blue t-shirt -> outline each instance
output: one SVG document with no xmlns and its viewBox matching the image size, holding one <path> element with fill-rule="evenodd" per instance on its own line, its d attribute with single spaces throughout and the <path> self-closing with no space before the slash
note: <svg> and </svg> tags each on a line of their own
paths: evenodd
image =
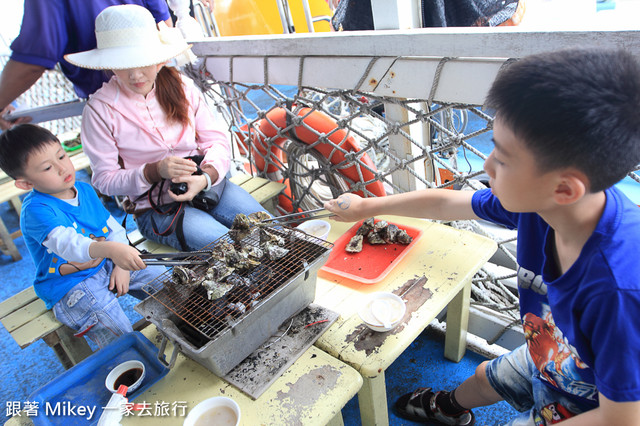
<svg viewBox="0 0 640 426">
<path fill-rule="evenodd" d="M 565 273 L 559 276 L 554 247 L 554 231 L 539 215 L 530 213 L 512 213 L 505 210 L 489 190 L 477 191 L 472 198 L 473 211 L 481 218 L 518 230 L 517 251 L 520 312 L 528 349 L 546 384 L 588 405 L 597 406 L 597 392 L 601 393 L 611 400 L 619 402 L 640 400 L 640 322 L 636 316 L 640 313 L 640 209 L 616 188 L 606 190 L 606 204 L 602 217 L 574 263 Z"/>
<path fill-rule="evenodd" d="M 99 271 L 103 267 L 104 259 L 96 265 L 86 269 L 81 265 L 71 263 L 53 253 L 42 244 L 53 229 L 59 226 L 74 227 L 80 234 L 95 239 L 106 238 L 110 232 L 107 223 L 110 213 L 102 204 L 91 186 L 82 182 L 76 182 L 76 188 L 78 195 L 78 206 L 74 206 L 63 200 L 34 190 L 25 197 L 22 206 L 20 222 L 23 235 L 27 247 L 36 266 L 36 276 L 34 282 L 34 288 L 37 295 L 44 301 L 47 308 L 51 308 L 74 286 Z"/>
<path fill-rule="evenodd" d="M 12 52 L 11 59 L 21 62 L 45 67 L 51 70 L 59 62 L 64 75 L 74 84 L 77 95 L 81 98 L 86 98 L 100 88 L 103 82 L 108 81 L 109 77 L 105 72 L 98 70 L 83 69 L 70 64 L 62 58 L 66 54 L 90 50 L 96 48 L 95 19 L 100 12 L 108 6 L 124 4 L 135 4 L 147 8 L 158 22 L 166 20 L 170 17 L 166 0 L 25 0 L 23 20 L 20 33 L 11 45 Z"/>
</svg>

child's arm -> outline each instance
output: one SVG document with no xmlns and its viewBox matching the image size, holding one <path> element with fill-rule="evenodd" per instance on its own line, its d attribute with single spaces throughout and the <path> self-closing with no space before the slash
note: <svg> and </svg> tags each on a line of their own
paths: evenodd
<svg viewBox="0 0 640 426">
<path fill-rule="evenodd" d="M 362 198 L 353 194 L 344 194 L 325 203 L 324 207 L 331 212 L 336 214 L 338 220 L 350 222 L 378 215 L 393 215 L 432 219 L 437 220 L 455 220 L 478 219 L 472 208 L 471 201 L 474 191 L 447 190 L 443 189 L 426 189 L 382 197 Z"/>
<path fill-rule="evenodd" d="M 51 231 L 43 243 L 43 245 L 62 258 L 68 261 L 82 263 L 90 261 L 97 258 L 102 258 L 106 257 L 112 259 L 115 264 L 123 269 L 132 270 L 144 269 L 146 266 L 140 257 L 137 249 L 126 244 L 113 241 L 95 241 L 78 233 L 73 227 L 58 226 Z"/>
<path fill-rule="evenodd" d="M 140 257 L 139 251 L 135 248 L 126 244 L 113 241 L 93 241 L 89 247 L 89 253 L 92 258 L 99 258 L 97 257 L 110 258 L 116 266 L 129 271 L 144 269 L 146 266 Z"/>
<path fill-rule="evenodd" d="M 109 241 L 113 241 L 120 242 L 124 244 L 128 244 L 129 243 L 125 229 L 111 214 L 107 220 L 107 226 L 110 231 L 106 239 Z"/>
</svg>

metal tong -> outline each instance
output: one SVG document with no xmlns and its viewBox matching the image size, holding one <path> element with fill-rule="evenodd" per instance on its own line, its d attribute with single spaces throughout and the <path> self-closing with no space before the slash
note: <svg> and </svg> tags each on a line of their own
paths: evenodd
<svg viewBox="0 0 640 426">
<path fill-rule="evenodd" d="M 334 216 L 334 214 L 328 211 L 323 214 L 315 214 L 322 211 L 327 211 L 323 208 L 318 208 L 316 209 L 284 215 L 261 221 L 261 225 L 272 226 L 285 225 L 287 224 L 301 222 L 308 220 Z"/>
<path fill-rule="evenodd" d="M 185 259 L 183 258 L 194 257 L 203 254 L 210 256 L 212 252 L 208 250 L 202 250 L 200 251 L 164 253 L 148 253 L 140 254 L 140 257 L 146 265 L 163 265 L 167 266 L 186 265 L 204 265 L 209 263 L 207 260 L 195 258 L 196 259 Z"/>
</svg>

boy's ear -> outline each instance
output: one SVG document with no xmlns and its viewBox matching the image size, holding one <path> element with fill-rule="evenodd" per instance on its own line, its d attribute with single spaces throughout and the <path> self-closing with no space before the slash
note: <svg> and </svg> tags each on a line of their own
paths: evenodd
<svg viewBox="0 0 640 426">
<path fill-rule="evenodd" d="M 555 188 L 554 193 L 555 202 L 561 205 L 566 205 L 571 204 L 581 199 L 588 191 L 588 183 L 585 176 L 583 174 L 576 171 L 571 171 L 560 174 L 558 183 Z"/>
<path fill-rule="evenodd" d="M 19 178 L 14 181 L 15 186 L 20 189 L 25 190 L 31 190 L 33 188 L 33 184 L 22 178 Z"/>
</svg>

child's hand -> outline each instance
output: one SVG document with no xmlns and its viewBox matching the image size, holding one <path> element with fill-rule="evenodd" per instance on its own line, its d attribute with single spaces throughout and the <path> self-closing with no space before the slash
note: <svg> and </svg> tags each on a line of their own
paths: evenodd
<svg viewBox="0 0 640 426">
<path fill-rule="evenodd" d="M 109 258 L 113 261 L 115 265 L 123 269 L 130 271 L 138 270 L 146 268 L 146 265 L 140 257 L 140 253 L 136 248 L 123 243 L 112 241 L 94 241 L 89 248 L 89 253 L 92 258 L 99 258 L 97 257 Z"/>
<path fill-rule="evenodd" d="M 117 294 L 116 292 L 117 298 L 127 293 L 129 289 L 130 277 L 130 272 L 119 267 L 115 266 L 110 277 L 109 290 L 112 291 L 116 288 Z"/>
<path fill-rule="evenodd" d="M 189 159 L 175 156 L 170 156 L 165 158 L 158 163 L 158 172 L 162 178 L 169 179 L 173 179 L 178 177 L 191 175 L 197 171 L 196 163 Z"/>
<path fill-rule="evenodd" d="M 114 243 L 119 245 L 113 251 L 112 256 L 109 256 L 116 265 L 121 268 L 128 271 L 140 270 L 146 268 L 146 265 L 140 257 L 140 252 L 134 247 L 121 243 Z"/>
<path fill-rule="evenodd" d="M 364 210 L 363 199 L 357 195 L 349 193 L 340 195 L 337 199 L 330 200 L 324 203 L 324 208 L 336 215 L 334 219 L 338 221 L 347 222 L 353 222 L 361 219 L 367 216 Z"/>
</svg>

